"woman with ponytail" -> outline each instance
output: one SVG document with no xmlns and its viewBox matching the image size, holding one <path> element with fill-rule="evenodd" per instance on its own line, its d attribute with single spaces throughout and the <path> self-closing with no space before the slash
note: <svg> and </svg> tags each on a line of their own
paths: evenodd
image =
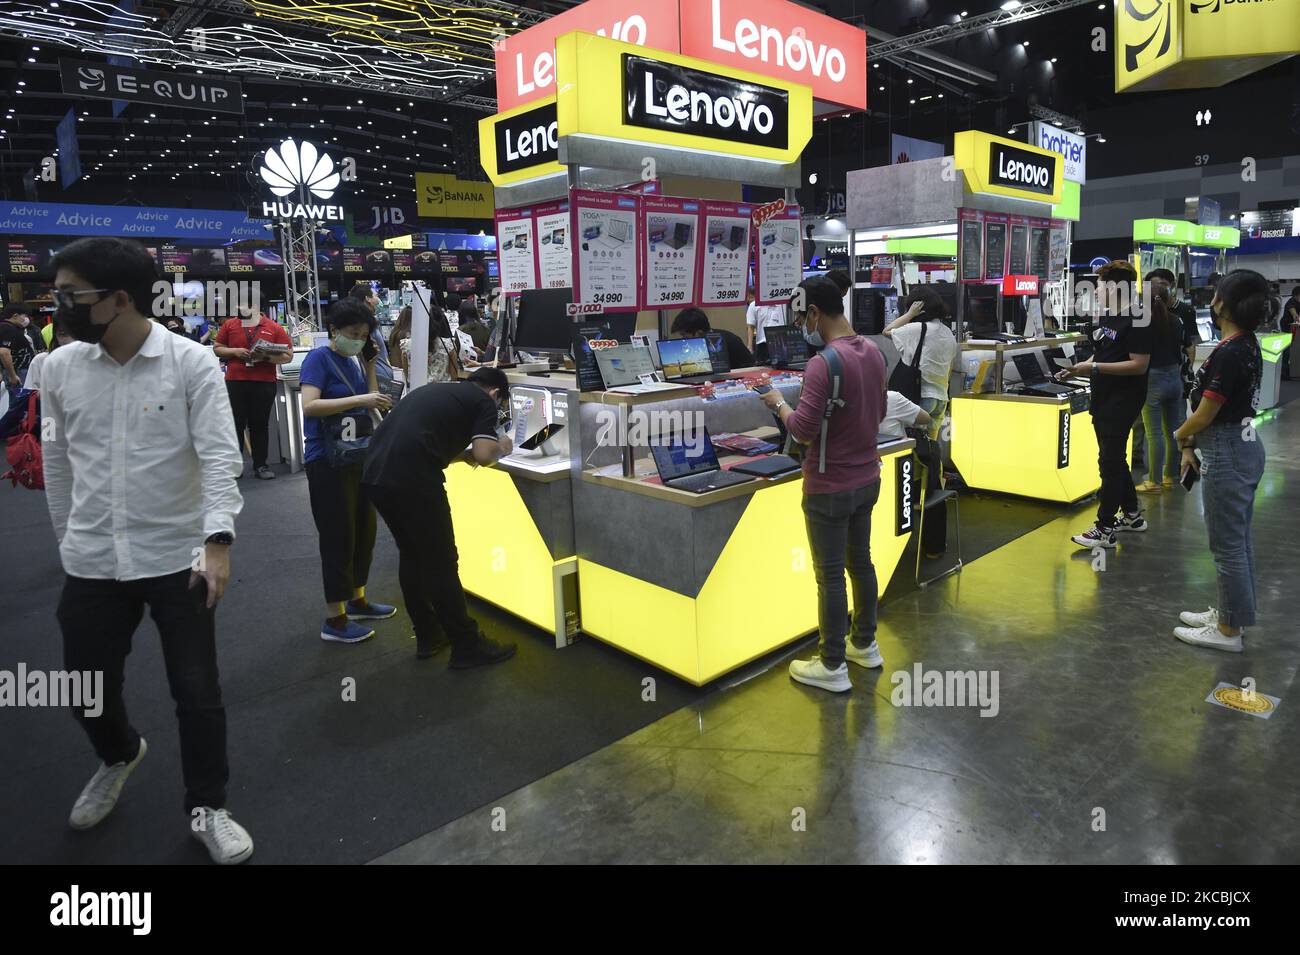
<svg viewBox="0 0 1300 955">
<path fill-rule="evenodd" d="M 1186 626 L 1175 628 L 1176 637 L 1187 644 L 1241 653 L 1245 628 L 1256 623 L 1255 571 L 1251 527 L 1255 494 L 1265 467 L 1265 450 L 1252 424 L 1259 398 L 1263 358 L 1254 331 L 1268 322 L 1275 307 L 1266 278 L 1252 270 L 1236 270 L 1221 278 L 1211 305 L 1213 319 L 1220 332 L 1220 342 L 1198 372 L 1192 398 L 1193 413 L 1174 433 L 1182 452 L 1182 467 L 1200 472 L 1205 523 L 1218 577 L 1218 604 L 1205 612 L 1182 612 L 1181 619 Z"/>
</svg>

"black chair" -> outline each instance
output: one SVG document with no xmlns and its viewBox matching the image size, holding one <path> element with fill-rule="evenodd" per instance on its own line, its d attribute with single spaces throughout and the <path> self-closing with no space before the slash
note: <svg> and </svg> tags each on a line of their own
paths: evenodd
<svg viewBox="0 0 1300 955">
<path fill-rule="evenodd" d="M 923 432 L 912 432 L 917 441 L 916 454 L 921 470 L 920 484 L 922 491 L 916 547 L 915 579 L 919 587 L 923 588 L 936 581 L 954 573 L 960 572 L 962 567 L 959 500 L 956 490 L 942 488 L 942 446 Z M 946 545 L 949 504 L 952 511 L 955 528 L 956 560 L 953 565 L 930 577 L 923 579 L 921 565 L 927 553 L 946 553 Z"/>
</svg>

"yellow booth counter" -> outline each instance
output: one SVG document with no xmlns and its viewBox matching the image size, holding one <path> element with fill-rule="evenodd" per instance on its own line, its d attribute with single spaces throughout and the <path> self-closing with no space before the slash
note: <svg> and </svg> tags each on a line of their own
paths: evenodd
<svg viewBox="0 0 1300 955">
<path fill-rule="evenodd" d="M 566 399 L 551 406 L 569 408 L 566 454 L 516 452 L 489 469 L 457 464 L 448 469 L 447 480 L 465 590 L 556 634 L 557 647 L 572 641 L 579 630 L 700 686 L 817 629 L 816 583 L 804 527 L 801 474 L 797 471 L 771 479 L 763 478 L 698 494 L 668 487 L 659 481 L 646 439 L 657 440 L 656 428 L 706 428 L 711 436 L 740 435 L 776 441 L 774 420 L 757 395 L 740 385 L 705 398 L 692 387 L 641 395 L 576 391 L 572 374 L 553 372 L 545 379 L 509 372 L 516 415 L 522 395 L 542 388 Z M 872 552 L 880 593 L 887 587 L 915 526 L 920 497 L 912 440 L 882 445 L 881 496 L 873 516 Z M 800 381 L 793 376 L 772 382 L 795 404 Z M 719 463 L 724 469 L 749 458 L 718 448 Z"/>
</svg>

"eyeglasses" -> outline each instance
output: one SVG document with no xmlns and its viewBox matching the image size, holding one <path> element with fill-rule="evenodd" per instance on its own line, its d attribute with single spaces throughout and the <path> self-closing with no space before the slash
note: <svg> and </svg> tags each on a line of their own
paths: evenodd
<svg viewBox="0 0 1300 955">
<path fill-rule="evenodd" d="M 77 289 L 71 290 L 51 289 L 51 295 L 56 305 L 63 308 L 74 308 L 78 302 L 76 296 L 92 294 L 106 294 L 111 290 L 99 288 L 101 289 Z"/>
</svg>

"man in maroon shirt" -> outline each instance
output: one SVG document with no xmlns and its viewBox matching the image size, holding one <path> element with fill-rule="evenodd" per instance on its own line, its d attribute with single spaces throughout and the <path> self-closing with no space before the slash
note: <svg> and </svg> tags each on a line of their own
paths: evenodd
<svg viewBox="0 0 1300 955">
<path fill-rule="evenodd" d="M 886 410 L 886 359 L 869 339 L 856 335 L 844 312 L 839 288 L 823 277 L 805 280 L 792 300 L 796 321 L 811 345 L 826 347 L 807 364 L 797 408 L 792 410 L 775 388 L 762 396 L 795 439 L 808 446 L 803 458 L 803 509 L 818 587 L 819 654 L 810 661 L 792 661 L 789 674 L 798 682 L 836 692 L 851 690 L 846 660 L 867 668 L 884 666 L 875 640 L 877 580 L 870 553 L 871 515 L 880 493 L 880 461 L 877 445 L 878 428 Z M 834 350 L 841 367 L 838 401 L 823 433 L 824 414 L 832 389 L 832 372 L 824 351 Z M 851 636 L 847 644 L 848 612 L 844 573 L 847 566 L 855 600 Z"/>
<path fill-rule="evenodd" d="M 286 330 L 253 308 L 240 307 L 240 316 L 228 319 L 216 334 L 214 352 L 225 364 L 226 384 L 235 423 L 237 437 L 242 447 L 245 427 L 249 432 L 254 472 L 260 480 L 274 479 L 275 473 L 267 465 L 269 417 L 275 400 L 277 376 L 275 366 L 290 361 L 293 353 L 292 343 Z M 254 351 L 259 340 L 288 346 L 287 351 L 272 355 Z"/>
</svg>

